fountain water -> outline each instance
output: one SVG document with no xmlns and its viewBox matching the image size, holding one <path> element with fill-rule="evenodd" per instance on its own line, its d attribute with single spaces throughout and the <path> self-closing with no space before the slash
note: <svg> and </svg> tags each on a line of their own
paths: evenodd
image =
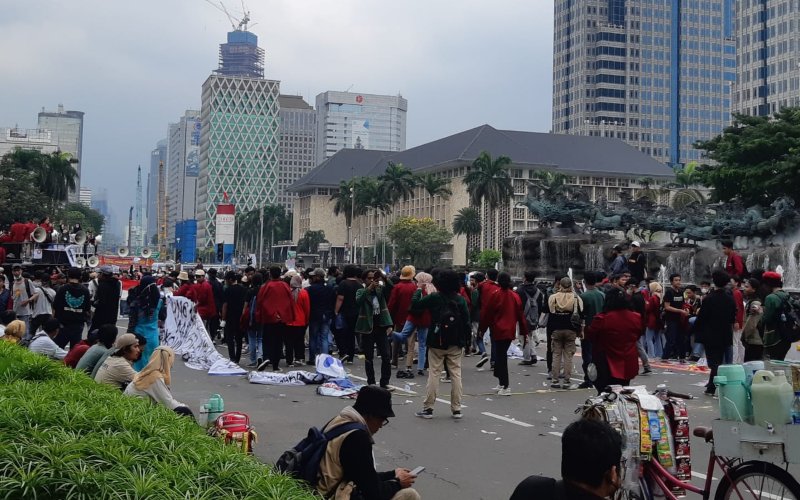
<svg viewBox="0 0 800 500">
<path fill-rule="evenodd" d="M 664 289 L 667 287 L 669 274 L 668 275 L 666 266 L 662 264 L 656 277 L 657 281 L 661 284 Z"/>
<path fill-rule="evenodd" d="M 800 288 L 800 263 L 798 263 L 798 256 L 797 252 L 800 247 L 800 242 L 794 242 L 785 249 L 786 254 L 784 262 L 786 265 L 786 269 L 783 277 L 784 287 L 796 289 Z"/>
<path fill-rule="evenodd" d="M 605 260 L 603 250 L 601 245 L 589 244 L 591 245 L 587 245 L 586 251 L 584 255 L 584 269 L 588 271 L 591 270 L 603 270 L 605 267 Z"/>
<path fill-rule="evenodd" d="M 695 283 L 696 278 L 695 267 L 695 254 L 693 250 L 678 250 L 680 251 L 670 253 L 667 258 L 666 266 L 667 278 L 674 273 L 678 273 L 682 275 L 684 281 L 690 283 Z"/>
<path fill-rule="evenodd" d="M 539 241 L 539 256 L 540 262 L 539 267 L 542 271 L 548 268 L 548 261 L 547 242 L 544 238 Z"/>
</svg>

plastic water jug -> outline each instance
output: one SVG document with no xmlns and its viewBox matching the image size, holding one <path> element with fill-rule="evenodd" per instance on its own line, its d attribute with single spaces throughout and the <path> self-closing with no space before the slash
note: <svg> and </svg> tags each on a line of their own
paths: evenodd
<svg viewBox="0 0 800 500">
<path fill-rule="evenodd" d="M 794 397 L 794 392 L 791 384 L 787 379 L 786 372 L 782 370 L 775 371 L 776 382 L 780 399 L 781 406 L 786 416 L 786 423 L 791 423 L 792 419 L 791 415 Z"/>
<path fill-rule="evenodd" d="M 752 379 L 755 372 L 765 369 L 765 365 L 763 361 L 749 361 L 742 364 L 744 369 L 746 380 L 746 385 L 749 389 L 752 383 Z"/>
<path fill-rule="evenodd" d="M 206 406 L 208 411 L 208 415 L 207 420 L 209 424 L 213 423 L 224 411 L 224 402 L 222 398 L 219 394 L 215 394 L 210 397 Z"/>
<path fill-rule="evenodd" d="M 776 376 L 772 371 L 760 370 L 754 374 L 751 389 L 753 408 L 754 424 L 766 427 L 770 424 L 774 426 L 785 424 L 790 422 L 791 399 L 787 401 L 786 390 L 788 383 L 785 378 L 785 374 L 781 377 Z M 789 399 L 791 396 L 791 386 L 789 386 Z"/>
<path fill-rule="evenodd" d="M 742 421 L 744 422 L 750 420 L 752 408 L 745 383 L 745 369 L 740 365 L 721 365 L 718 370 L 718 374 L 713 380 L 719 391 L 720 417 L 723 420 Z"/>
</svg>

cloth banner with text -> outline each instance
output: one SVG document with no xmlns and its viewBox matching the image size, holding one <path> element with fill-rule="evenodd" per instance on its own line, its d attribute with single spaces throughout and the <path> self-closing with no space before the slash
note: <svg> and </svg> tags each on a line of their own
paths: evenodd
<svg viewBox="0 0 800 500">
<path fill-rule="evenodd" d="M 163 344 L 172 348 L 177 356 L 183 359 L 187 367 L 198 370 L 207 370 L 209 375 L 245 375 L 247 371 L 223 356 L 217 351 L 206 330 L 202 320 L 196 310 L 195 304 L 190 300 L 184 297 L 170 296 L 166 298 L 167 316 L 164 326 L 164 335 Z"/>
</svg>

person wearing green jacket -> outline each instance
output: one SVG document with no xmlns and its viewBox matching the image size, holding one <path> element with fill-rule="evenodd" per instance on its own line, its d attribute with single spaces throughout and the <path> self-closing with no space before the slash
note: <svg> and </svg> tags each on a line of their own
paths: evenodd
<svg viewBox="0 0 800 500">
<path fill-rule="evenodd" d="M 373 269 L 364 272 L 362 276 L 365 287 L 356 291 L 356 307 L 358 311 L 358 315 L 355 326 L 355 332 L 361 335 L 361 348 L 365 358 L 365 368 L 368 385 L 374 385 L 376 381 L 374 366 L 374 350 L 377 349 L 381 358 L 381 366 L 380 387 L 391 390 L 388 385 L 391 374 L 391 356 L 389 350 L 390 337 L 393 333 L 393 322 L 387 307 L 384 291 L 384 283 L 380 280 L 381 275 Z"/>
<path fill-rule="evenodd" d="M 782 290 L 783 283 L 781 275 L 776 272 L 765 272 L 762 276 L 762 283 L 772 288 L 772 292 L 766 298 L 764 302 L 764 312 L 761 320 L 764 333 L 763 339 L 764 353 L 772 360 L 784 360 L 791 346 L 791 342 L 782 338 L 776 329 L 779 317 L 783 309 L 784 304 L 789 298 L 788 294 Z"/>
<path fill-rule="evenodd" d="M 438 273 L 434 279 L 434 285 L 438 291 L 422 297 L 422 290 L 417 290 L 412 298 L 410 312 L 417 313 L 427 310 L 431 312 L 431 327 L 427 339 L 429 369 L 426 390 L 426 397 L 423 403 L 423 409 L 415 414 L 420 418 L 431 419 L 440 381 L 440 375 L 446 362 L 451 376 L 451 410 L 453 418 L 458 419 L 462 418 L 461 401 L 463 390 L 461 372 L 461 365 L 463 349 L 468 346 L 471 338 L 470 316 L 466 301 L 459 293 L 460 283 L 457 272 L 447 269 Z"/>
</svg>

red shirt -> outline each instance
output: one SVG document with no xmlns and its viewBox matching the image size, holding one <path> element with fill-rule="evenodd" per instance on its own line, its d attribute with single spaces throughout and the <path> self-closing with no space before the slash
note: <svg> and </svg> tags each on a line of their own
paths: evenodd
<svg viewBox="0 0 800 500">
<path fill-rule="evenodd" d="M 290 322 L 287 322 L 287 326 L 305 327 L 309 324 L 310 302 L 308 292 L 304 289 L 300 289 L 298 293 L 297 300 L 293 300 L 294 304 L 294 320 Z"/>
<path fill-rule="evenodd" d="M 744 315 L 745 313 L 743 296 L 741 291 L 737 288 L 733 286 L 732 293 L 733 297 L 736 307 L 736 317 L 735 322 L 738 327 L 742 329 L 744 322 Z"/>
<path fill-rule="evenodd" d="M 192 299 L 191 292 L 192 284 L 188 283 L 185 283 L 180 285 L 178 289 L 172 294 L 175 296 L 186 297 Z"/>
<path fill-rule="evenodd" d="M 216 317 L 218 314 L 211 285 L 206 280 L 201 283 L 196 283 L 192 285 L 187 297 L 193 300 L 197 305 L 197 311 L 203 320 L 207 320 Z"/>
<path fill-rule="evenodd" d="M 79 361 L 90 347 L 86 340 L 82 340 L 70 350 L 64 359 L 64 364 L 74 369 Z"/>
<path fill-rule="evenodd" d="M 25 241 L 25 236 L 26 228 L 25 224 L 18 222 L 14 222 L 10 227 L 10 234 L 11 242 L 17 243 Z"/>
<path fill-rule="evenodd" d="M 477 285 L 477 288 L 479 292 L 480 300 L 480 316 L 482 317 L 488 313 L 488 306 L 489 300 L 493 293 L 500 289 L 496 282 L 487 279 Z M 480 331 L 485 332 L 485 329 Z"/>
<path fill-rule="evenodd" d="M 725 270 L 728 274 L 732 276 L 741 277 L 744 273 L 744 264 L 741 256 L 737 253 L 732 251 L 728 257 L 725 266 Z"/>
<path fill-rule="evenodd" d="M 661 312 L 660 308 L 661 304 L 661 300 L 658 296 L 653 294 L 647 300 L 645 304 L 646 324 L 646 328 L 653 330 L 657 332 L 663 327 L 663 322 L 661 316 Z"/>
<path fill-rule="evenodd" d="M 594 360 L 603 357 L 607 360 L 611 377 L 624 380 L 630 380 L 636 377 L 639 368 L 638 355 L 636 344 L 641 332 L 641 316 L 636 312 L 628 310 L 615 310 L 596 315 L 586 330 L 586 339 L 592 342 L 592 353 Z"/>
<path fill-rule="evenodd" d="M 492 340 L 512 340 L 516 338 L 517 324 L 521 335 L 525 336 L 529 334 L 526 321 L 523 315 L 522 303 L 518 294 L 510 289 L 502 289 L 498 286 L 494 293 L 489 296 L 489 300 L 485 302 L 481 299 L 482 305 L 487 304 L 486 313 L 481 312 L 479 331 L 485 332 L 489 327 Z"/>
<path fill-rule="evenodd" d="M 403 327 L 406 320 L 409 316 L 409 311 L 412 297 L 417 289 L 417 285 L 412 280 L 402 280 L 392 288 L 387 306 L 389 312 L 393 320 L 395 331 L 400 331 Z"/>
<path fill-rule="evenodd" d="M 32 233 L 33 233 L 37 226 L 38 225 L 32 222 L 31 222 L 24 224 L 24 228 L 23 241 L 30 241 Z"/>
<path fill-rule="evenodd" d="M 256 301 L 256 322 L 263 324 L 271 324 L 280 323 L 289 324 L 294 321 L 295 317 L 294 301 L 289 285 L 280 279 L 274 280 L 269 281 L 261 287 L 258 293 Z"/>
</svg>

